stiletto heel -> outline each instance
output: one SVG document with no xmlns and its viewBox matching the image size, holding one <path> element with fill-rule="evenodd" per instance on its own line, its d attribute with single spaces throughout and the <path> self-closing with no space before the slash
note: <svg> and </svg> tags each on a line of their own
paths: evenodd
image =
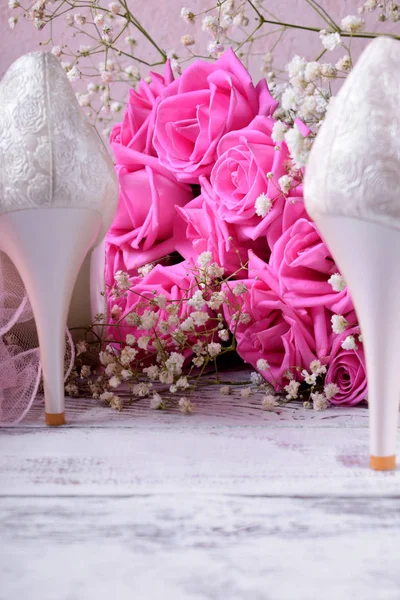
<svg viewBox="0 0 400 600">
<path fill-rule="evenodd" d="M 31 210 L 24 210 L 7 213 L 0 216 L 0 247 L 10 257 L 18 271 L 24 284 L 33 309 L 39 340 L 44 386 L 46 421 L 48 425 L 61 425 L 65 423 L 64 408 L 64 372 L 65 334 L 67 319 L 73 288 L 80 268 L 86 255 L 95 242 L 101 227 L 102 220 L 100 215 L 92 209 L 80 208 L 42 208 Z"/>
<path fill-rule="evenodd" d="M 399 394 L 398 371 L 400 364 L 400 345 L 398 341 L 398 333 L 400 329 L 400 312 L 399 308 L 400 288 L 400 266 L 392 260 L 394 256 L 400 256 L 400 232 L 379 224 L 356 220 L 351 218 L 320 215 L 316 222 L 348 284 L 362 331 L 368 377 L 368 389 L 370 445 L 370 468 L 377 470 L 393 470 L 396 465 L 396 440 L 399 406 Z"/>
<path fill-rule="evenodd" d="M 400 294 L 400 270 L 397 259 L 400 253 L 400 203 L 398 193 L 400 182 L 400 145 L 397 86 L 399 82 L 400 42 L 386 37 L 379 37 L 370 43 L 349 75 L 330 108 L 314 143 L 306 169 L 304 195 L 307 211 L 317 224 L 348 284 L 359 320 L 364 341 L 368 380 L 368 397 L 370 417 L 370 468 L 377 470 L 390 470 L 395 468 L 395 458 L 399 399 L 398 370 L 400 366 L 400 345 L 398 339 L 400 328 L 400 313 L 398 305 Z"/>
<path fill-rule="evenodd" d="M 88 327 L 92 320 L 91 309 L 103 312 L 100 293 L 96 294 L 96 303 L 91 297 L 90 285 L 98 291 L 104 281 L 104 247 L 100 246 L 113 220 L 118 204 L 118 185 L 112 161 L 103 143 L 83 114 L 61 64 L 51 53 L 35 52 L 21 57 L 9 68 L 0 84 L 0 111 L 6 127 L 0 128 L 0 247 L 11 259 L 20 274 L 31 302 L 37 326 L 45 389 L 46 421 L 50 426 L 64 423 L 64 345 L 68 310 L 70 327 Z M 27 373 L 23 372 L 25 360 L 15 367 L 17 386 L 25 393 Z M 15 351 L 3 343 L 1 347 L 7 355 Z M 99 246 L 99 250 L 87 254 L 93 246 Z M 20 419 L 25 412 L 18 410 L 15 415 Z M 76 279 L 76 289 L 72 303 L 71 296 Z M 25 345 L 22 340 L 18 347 L 22 351 Z M 99 257 L 94 267 L 93 255 Z M 19 396 L 16 389 L 12 397 Z M 33 399 L 26 394 L 29 403 Z M 0 421 L 3 413 L 0 405 Z"/>
</svg>

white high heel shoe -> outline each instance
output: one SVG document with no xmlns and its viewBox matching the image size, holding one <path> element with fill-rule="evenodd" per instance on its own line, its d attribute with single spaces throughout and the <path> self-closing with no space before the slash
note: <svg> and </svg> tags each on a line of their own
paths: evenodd
<svg viewBox="0 0 400 600">
<path fill-rule="evenodd" d="M 9 68 L 0 85 L 0 249 L 9 256 L 18 270 L 26 289 L 33 309 L 38 333 L 44 384 L 46 423 L 50 425 L 64 424 L 64 370 L 65 332 L 73 289 L 84 260 L 91 261 L 101 277 L 101 243 L 114 217 L 118 201 L 118 186 L 112 162 L 95 130 L 86 121 L 59 61 L 50 53 L 36 52 L 21 57 Z M 93 294 L 92 303 L 88 297 L 89 287 L 89 269 L 87 265 L 80 276 L 81 306 L 76 301 L 70 318 L 73 325 L 88 317 L 91 303 L 93 313 L 99 312 L 99 295 Z M 89 253 L 94 246 L 100 247 L 93 257 Z M 81 294 L 86 288 L 86 297 Z"/>
<path fill-rule="evenodd" d="M 362 330 L 367 364 L 370 431 L 370 468 L 377 470 L 393 470 L 396 464 L 396 439 L 399 405 L 400 383 L 398 372 L 400 365 L 400 307 L 400 269 L 398 259 L 400 255 L 400 121 L 398 109 L 399 88 L 400 42 L 381 36 L 372 42 L 364 52 L 341 89 L 321 128 L 312 150 L 305 177 L 305 198 L 306 208 L 320 230 L 349 286 Z"/>
</svg>

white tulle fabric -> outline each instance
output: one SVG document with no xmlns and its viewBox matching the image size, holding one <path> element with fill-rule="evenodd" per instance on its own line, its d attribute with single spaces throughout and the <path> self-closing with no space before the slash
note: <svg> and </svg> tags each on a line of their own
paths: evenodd
<svg viewBox="0 0 400 600">
<path fill-rule="evenodd" d="M 9 69 L 0 84 L 0 215 L 10 211 L 50 207 L 71 207 L 92 208 L 102 216 L 103 227 L 96 242 L 100 243 L 112 223 L 118 203 L 118 186 L 112 162 L 103 143 L 83 114 L 68 80 L 58 60 L 50 53 L 36 52 L 21 57 Z M 16 269 L 5 254 L 0 251 L 0 425 L 15 423 L 22 419 L 30 407 L 39 389 L 41 376 L 39 350 L 32 312 L 24 287 Z M 73 364 L 73 343 L 67 331 L 66 377 Z"/>
<path fill-rule="evenodd" d="M 400 60 L 400 42 L 387 37 L 379 37 L 369 44 L 329 108 L 328 114 L 316 138 L 306 170 L 304 193 L 306 208 L 312 218 L 317 218 L 318 214 L 340 215 L 373 222 L 400 229 L 400 204 L 399 199 L 400 177 L 400 123 L 399 112 L 400 82 L 399 70 Z"/>
</svg>

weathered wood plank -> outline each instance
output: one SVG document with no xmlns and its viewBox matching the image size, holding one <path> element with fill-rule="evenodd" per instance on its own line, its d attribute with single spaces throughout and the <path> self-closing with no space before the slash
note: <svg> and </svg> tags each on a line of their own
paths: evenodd
<svg viewBox="0 0 400 600">
<path fill-rule="evenodd" d="M 399 564 L 400 506 L 397 499 L 314 499 L 252 498 L 193 495 L 165 495 L 139 498 L 44 498 L 38 499 L 0 498 L 0 526 L 2 537 L 0 556 L 0 599 L 61 600 L 157 599 L 178 600 L 312 600 L 319 598 L 330 600 L 359 598 L 363 600 L 397 600 L 400 586 Z"/>
<path fill-rule="evenodd" d="M 379 473 L 368 470 L 368 430 L 364 428 L 272 428 L 265 425 L 251 426 L 209 426 L 180 427 L 180 421 L 187 423 L 191 418 L 175 415 L 175 425 L 162 426 L 155 424 L 145 427 L 140 424 L 126 428 L 48 429 L 6 430 L 0 434 L 0 494 L 37 494 L 80 495 L 89 494 L 112 495 L 146 493 L 205 492 L 282 495 L 350 495 L 400 495 L 400 472 Z"/>
<path fill-rule="evenodd" d="M 193 399 L 196 409 L 195 414 L 189 417 L 181 415 L 176 407 L 165 411 L 154 411 L 149 408 L 149 398 L 144 398 L 127 407 L 120 413 L 91 398 L 66 398 L 66 415 L 68 427 L 84 427 L 125 428 L 139 425 L 143 427 L 158 425 L 164 426 L 169 425 L 190 428 L 200 425 L 208 426 L 231 425 L 264 425 L 275 427 L 351 427 L 368 426 L 368 410 L 364 407 L 332 407 L 325 411 L 305 410 L 300 403 L 291 403 L 272 412 L 263 411 L 261 407 L 262 394 L 258 393 L 249 398 L 241 398 L 239 390 L 229 396 L 223 396 L 218 393 L 218 388 L 206 388 Z M 17 425 L 17 429 L 44 427 L 44 406 L 42 398 L 38 398 L 23 422 Z"/>
</svg>

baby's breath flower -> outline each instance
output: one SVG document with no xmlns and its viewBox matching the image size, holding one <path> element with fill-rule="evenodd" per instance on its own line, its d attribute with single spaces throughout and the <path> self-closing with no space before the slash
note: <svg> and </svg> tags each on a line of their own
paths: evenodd
<svg viewBox="0 0 400 600">
<path fill-rule="evenodd" d="M 262 409 L 266 411 L 272 411 L 276 409 L 277 408 L 277 404 L 275 396 L 271 394 L 270 394 L 263 396 L 262 403 Z"/>
<path fill-rule="evenodd" d="M 192 317 L 189 317 L 183 321 L 180 326 L 183 331 L 194 331 L 195 327 L 195 325 L 194 321 Z"/>
<path fill-rule="evenodd" d="M 281 143 L 284 139 L 284 136 L 288 129 L 287 125 L 283 122 L 279 120 L 278 120 L 274 123 L 271 135 L 273 141 L 277 144 Z"/>
<path fill-rule="evenodd" d="M 318 376 L 322 375 L 326 373 L 326 366 L 321 364 L 322 363 L 318 360 L 313 360 L 310 364 L 310 368 L 311 372 L 316 374 Z"/>
<path fill-rule="evenodd" d="M 91 373 L 91 367 L 88 365 L 84 365 L 81 367 L 80 376 L 81 378 L 85 378 L 90 377 Z"/>
<path fill-rule="evenodd" d="M 227 385 L 220 387 L 219 393 L 222 395 L 230 395 L 232 390 L 231 386 Z"/>
<path fill-rule="evenodd" d="M 65 393 L 69 396 L 77 396 L 79 395 L 79 391 L 78 386 L 73 382 L 69 382 L 65 387 Z"/>
<path fill-rule="evenodd" d="M 195 325 L 198 326 L 204 326 L 207 322 L 209 319 L 209 315 L 207 312 L 201 311 L 196 311 L 191 313 L 191 317 L 193 320 Z"/>
<path fill-rule="evenodd" d="M 83 15 L 79 13 L 75 13 L 74 16 L 74 21 L 77 25 L 81 25 L 81 26 L 85 25 L 86 21 L 86 17 Z"/>
<path fill-rule="evenodd" d="M 190 46 L 195 44 L 195 40 L 193 36 L 188 34 L 186 34 L 181 37 L 181 41 L 182 45 L 187 46 L 185 47 Z"/>
<path fill-rule="evenodd" d="M 198 311 L 199 311 L 204 307 L 205 303 L 205 302 L 202 291 L 198 289 L 188 301 L 188 305 L 193 307 Z"/>
<path fill-rule="evenodd" d="M 294 178 L 289 175 L 285 175 L 281 177 L 280 177 L 278 181 L 279 186 L 281 190 L 284 194 L 288 194 L 291 189 L 293 185 L 293 179 Z"/>
<path fill-rule="evenodd" d="M 344 350 L 357 350 L 358 348 L 357 344 L 353 335 L 348 335 L 342 343 L 341 346 Z"/>
<path fill-rule="evenodd" d="M 180 16 L 182 17 L 185 22 L 190 23 L 194 23 L 195 19 L 195 14 L 187 8 L 186 7 L 182 7 L 184 8 L 181 8 Z"/>
<path fill-rule="evenodd" d="M 132 371 L 129 369 L 122 369 L 120 374 L 123 380 L 125 381 L 132 377 L 133 375 Z"/>
<path fill-rule="evenodd" d="M 220 292 L 214 292 L 211 297 L 207 304 L 212 310 L 218 310 L 221 306 L 226 300 L 226 296 L 224 292 L 222 291 Z"/>
<path fill-rule="evenodd" d="M 137 326 L 141 323 L 141 319 L 140 315 L 134 312 L 131 312 L 126 315 L 125 314 L 125 319 L 126 323 L 130 326 Z"/>
<path fill-rule="evenodd" d="M 141 322 L 138 326 L 139 329 L 144 330 L 149 330 L 154 328 L 157 322 L 158 318 L 158 317 L 157 313 L 151 310 L 145 310 L 142 315 L 141 318 Z"/>
<path fill-rule="evenodd" d="M 214 56 L 218 56 L 222 54 L 224 52 L 225 48 L 224 44 L 223 44 L 214 40 L 208 43 L 207 48 L 209 55 Z"/>
<path fill-rule="evenodd" d="M 208 15 L 203 18 L 202 25 L 202 30 L 208 33 L 214 37 L 216 37 L 224 32 L 222 28 L 219 24 L 219 22 L 217 18 L 210 15 Z"/>
<path fill-rule="evenodd" d="M 119 3 L 115 2 L 112 2 L 111 4 L 110 2 L 108 6 L 110 11 L 114 14 L 119 14 L 120 10 L 120 6 Z"/>
<path fill-rule="evenodd" d="M 203 356 L 198 356 L 194 358 L 193 357 L 192 361 L 195 366 L 199 368 L 200 367 L 204 364 L 205 360 Z"/>
<path fill-rule="evenodd" d="M 249 324 L 251 321 L 251 317 L 249 313 L 248 313 L 245 312 L 240 315 L 240 322 L 244 324 Z"/>
<path fill-rule="evenodd" d="M 253 394 L 252 389 L 249 387 L 244 387 L 246 388 L 242 388 L 240 392 L 241 397 L 246 398 L 248 398 L 252 396 Z"/>
<path fill-rule="evenodd" d="M 127 345 L 128 344 L 130 346 L 134 345 L 134 344 L 136 341 L 136 339 L 134 335 L 132 334 L 127 334 L 125 340 Z"/>
<path fill-rule="evenodd" d="M 313 408 L 315 411 L 319 411 L 324 410 L 329 406 L 329 403 L 324 394 L 317 392 L 311 394 L 311 398 L 313 402 Z"/>
<path fill-rule="evenodd" d="M 147 276 L 152 270 L 153 269 L 155 265 L 151 263 L 149 263 L 138 268 L 138 273 L 143 277 Z"/>
<path fill-rule="evenodd" d="M 90 104 L 90 95 L 88 94 L 78 94 L 77 96 L 80 106 L 84 107 L 88 107 Z"/>
<path fill-rule="evenodd" d="M 250 380 L 253 385 L 259 385 L 263 384 L 264 380 L 262 376 L 259 373 L 255 372 L 251 372 L 250 375 Z"/>
<path fill-rule="evenodd" d="M 270 211 L 272 207 L 272 203 L 271 198 L 267 197 L 265 193 L 261 193 L 257 198 L 255 202 L 255 214 L 261 217 L 265 217 Z"/>
<path fill-rule="evenodd" d="M 118 387 L 121 383 L 120 379 L 116 376 L 113 376 L 109 381 L 108 383 L 110 387 L 114 388 Z"/>
<path fill-rule="evenodd" d="M 346 288 L 346 284 L 345 280 L 342 275 L 338 274 L 340 273 L 335 273 L 329 278 L 328 282 L 332 287 L 333 290 L 337 292 L 341 292 L 342 291 Z"/>
<path fill-rule="evenodd" d="M 304 137 L 300 131 L 296 124 L 290 129 L 285 133 L 285 140 L 290 152 L 294 162 L 294 167 L 301 168 L 305 166 L 311 149 L 312 143 L 312 139 L 308 137 Z"/>
<path fill-rule="evenodd" d="M 342 315 L 338 315 L 336 314 L 331 317 L 332 329 L 334 333 L 339 334 L 344 332 L 348 326 L 349 324 L 347 320 Z"/>
<path fill-rule="evenodd" d="M 325 63 L 321 65 L 321 75 L 326 78 L 331 78 L 336 77 L 337 74 L 335 66 L 329 63 Z"/>
<path fill-rule="evenodd" d="M 207 345 L 207 351 L 210 357 L 213 358 L 217 356 L 221 353 L 222 347 L 220 343 L 212 342 Z"/>
<path fill-rule="evenodd" d="M 111 73 L 107 71 L 103 71 L 101 74 L 101 78 L 103 82 L 107 84 L 111 83 L 113 78 L 112 73 Z"/>
<path fill-rule="evenodd" d="M 197 264 L 198 264 L 200 268 L 205 269 L 212 261 L 213 257 L 211 252 L 205 251 L 200 254 L 197 259 Z"/>
<path fill-rule="evenodd" d="M 218 336 L 222 341 L 226 341 L 225 342 L 229 340 L 229 331 L 226 329 L 222 329 L 218 332 Z"/>
<path fill-rule="evenodd" d="M 347 72 L 351 69 L 351 59 L 349 55 L 346 55 L 339 59 L 335 66 L 338 71 L 342 71 Z"/>
<path fill-rule="evenodd" d="M 114 278 L 116 282 L 118 288 L 122 290 L 126 290 L 130 289 L 131 285 L 129 279 L 129 274 L 120 270 L 115 273 Z"/>
<path fill-rule="evenodd" d="M 155 381 L 157 378 L 160 370 L 158 366 L 156 365 L 151 365 L 151 366 L 143 368 L 143 373 L 148 376 L 148 377 L 151 381 Z"/>
<path fill-rule="evenodd" d="M 105 373 L 107 377 L 112 377 L 119 369 L 119 365 L 116 363 L 118 362 L 112 362 L 106 366 Z"/>
<path fill-rule="evenodd" d="M 247 286 L 242 282 L 240 282 L 234 286 L 232 292 L 235 296 L 239 296 L 247 292 L 248 290 Z"/>
<path fill-rule="evenodd" d="M 287 392 L 286 399 L 289 400 L 298 398 L 298 394 L 300 385 L 300 382 L 298 382 L 293 379 L 289 382 L 289 384 L 284 387 L 285 391 Z"/>
<path fill-rule="evenodd" d="M 99 354 L 99 358 L 102 365 L 105 366 L 106 366 L 110 364 L 115 363 L 115 356 L 112 354 L 106 351 L 101 351 Z"/>
<path fill-rule="evenodd" d="M 76 345 L 76 352 L 77 356 L 79 356 L 87 352 L 89 347 L 88 343 L 84 340 L 80 340 Z"/>
<path fill-rule="evenodd" d="M 57 46 L 53 46 L 51 52 L 53 55 L 58 57 L 61 56 L 62 52 L 62 50 L 61 46 Z"/>
<path fill-rule="evenodd" d="M 121 411 L 123 407 L 123 403 L 122 399 L 118 396 L 114 394 L 113 395 L 109 403 L 110 407 L 115 409 L 116 410 Z"/>
<path fill-rule="evenodd" d="M 140 336 L 137 341 L 138 347 L 144 350 L 147 350 L 147 347 L 151 339 L 149 336 Z"/>
<path fill-rule="evenodd" d="M 319 78 L 321 73 L 320 68 L 320 63 L 319 63 L 315 61 L 307 63 L 304 73 L 304 77 L 305 81 L 310 82 L 312 82 Z"/>
<path fill-rule="evenodd" d="M 258 370 L 262 372 L 263 372 L 269 369 L 270 367 L 266 359 L 258 359 L 256 365 Z"/>
<path fill-rule="evenodd" d="M 19 1 L 17 0 L 9 0 L 8 4 L 10 9 L 14 9 L 19 7 L 20 5 Z"/>
<path fill-rule="evenodd" d="M 116 113 L 120 111 L 122 108 L 122 104 L 119 102 L 112 102 L 110 106 L 111 106 L 111 111 Z"/>
<path fill-rule="evenodd" d="M 363 30 L 365 23 L 365 21 L 358 16 L 354 15 L 349 15 L 342 19 L 341 24 L 341 28 L 345 31 L 354 34 Z"/>
<path fill-rule="evenodd" d="M 160 410 L 164 408 L 165 408 L 162 398 L 158 393 L 154 393 L 150 401 L 150 408 L 154 410 Z"/>
<path fill-rule="evenodd" d="M 224 276 L 224 268 L 221 266 L 214 262 L 215 263 L 212 263 L 208 269 L 208 274 L 211 280 L 214 279 L 218 279 Z"/>
<path fill-rule="evenodd" d="M 329 51 L 333 51 L 338 48 L 341 44 L 341 38 L 338 32 L 332 33 L 325 30 L 320 30 L 320 36 L 321 42 L 324 48 Z"/>
<path fill-rule="evenodd" d="M 194 412 L 194 406 L 190 400 L 184 397 L 181 397 L 179 401 L 179 407 L 180 411 L 184 414 L 193 414 Z"/>
<path fill-rule="evenodd" d="M 176 352 L 171 352 L 170 357 L 166 360 L 165 365 L 166 369 L 172 374 L 176 376 L 181 375 L 183 366 L 185 359 L 183 355 Z"/>
<path fill-rule="evenodd" d="M 77 67 L 76 66 L 72 66 L 67 72 L 67 76 L 70 81 L 73 81 L 80 78 L 81 77 L 81 73 Z"/>
<path fill-rule="evenodd" d="M 316 373 L 310 373 L 306 370 L 304 368 L 301 373 L 306 383 L 311 386 L 315 385 L 317 377 Z"/>
<path fill-rule="evenodd" d="M 186 389 L 191 386 L 190 385 L 186 376 L 181 376 L 176 382 L 176 387 L 178 388 L 185 389 Z"/>
<path fill-rule="evenodd" d="M 335 396 L 339 391 L 339 387 L 334 383 L 330 383 L 326 385 L 325 384 L 324 391 L 325 395 L 328 400 L 329 400 Z"/>
<path fill-rule="evenodd" d="M 99 26 L 102 26 L 104 23 L 104 17 L 103 13 L 99 13 L 94 16 L 94 23 Z"/>
<path fill-rule="evenodd" d="M 150 389 L 152 384 L 148 384 L 143 382 L 140 382 L 132 387 L 132 393 L 134 396 L 141 397 L 145 397 L 149 395 L 150 393 Z"/>
<path fill-rule="evenodd" d="M 121 364 L 124 366 L 129 366 L 135 359 L 138 353 L 138 351 L 130 346 L 126 346 L 128 347 L 123 348 L 121 352 L 120 359 Z"/>
</svg>

